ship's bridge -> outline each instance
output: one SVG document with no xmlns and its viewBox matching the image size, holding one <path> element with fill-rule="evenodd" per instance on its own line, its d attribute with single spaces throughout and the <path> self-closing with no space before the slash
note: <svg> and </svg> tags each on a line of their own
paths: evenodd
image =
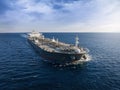
<svg viewBox="0 0 120 90">
<path fill-rule="evenodd" d="M 33 38 L 37 37 L 35 38 L 42 37 L 44 38 L 45 37 L 41 34 L 43 33 L 41 33 L 34 31 L 30 33 L 29 32 L 29 37 Z"/>
</svg>

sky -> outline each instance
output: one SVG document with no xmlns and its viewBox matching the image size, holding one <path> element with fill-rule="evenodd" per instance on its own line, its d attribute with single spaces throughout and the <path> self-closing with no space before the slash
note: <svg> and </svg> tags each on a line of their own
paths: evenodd
<svg viewBox="0 0 120 90">
<path fill-rule="evenodd" d="M 120 32 L 120 0 L 0 0 L 0 32 L 30 32 L 33 30 L 35 30 L 41 32 Z"/>
</svg>

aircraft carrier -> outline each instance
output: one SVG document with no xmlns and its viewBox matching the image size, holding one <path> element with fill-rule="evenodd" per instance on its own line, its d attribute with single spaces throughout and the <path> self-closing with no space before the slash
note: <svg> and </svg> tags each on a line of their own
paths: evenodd
<svg viewBox="0 0 120 90">
<path fill-rule="evenodd" d="M 80 60 L 84 60 L 88 58 L 86 56 L 87 52 L 84 48 L 83 48 L 79 46 L 79 39 L 77 36 L 75 39 L 75 45 L 69 44 L 64 43 L 59 41 L 53 37 L 53 39 L 48 38 L 44 38 L 46 37 L 41 33 L 33 31 L 34 32 L 29 33 L 28 36 L 28 41 L 35 50 L 43 59 L 44 60 L 51 63 L 56 64 L 66 64 L 73 63 Z"/>
</svg>

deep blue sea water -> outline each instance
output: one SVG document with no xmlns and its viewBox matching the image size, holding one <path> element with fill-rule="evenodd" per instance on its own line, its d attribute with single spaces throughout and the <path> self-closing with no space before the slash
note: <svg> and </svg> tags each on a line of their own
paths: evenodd
<svg viewBox="0 0 120 90">
<path fill-rule="evenodd" d="M 45 36 L 51 38 L 53 36 L 61 41 L 68 43 L 74 44 L 76 34 L 79 36 L 80 40 L 80 45 L 84 47 L 89 49 L 89 53 L 92 58 L 91 60 L 85 63 L 80 64 L 80 65 L 64 67 L 57 67 L 54 65 L 52 65 L 42 61 L 42 59 L 34 50 L 29 44 L 26 39 L 26 34 L 22 33 L 1 33 L 0 36 L 0 90 L 120 90 L 120 33 L 68 33 L 44 33 Z"/>
</svg>

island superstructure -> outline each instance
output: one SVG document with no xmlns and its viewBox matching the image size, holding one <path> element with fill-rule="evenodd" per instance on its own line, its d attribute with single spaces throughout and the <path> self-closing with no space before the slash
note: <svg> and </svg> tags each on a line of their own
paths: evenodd
<svg viewBox="0 0 120 90">
<path fill-rule="evenodd" d="M 75 45 L 63 43 L 63 42 L 58 41 L 58 39 L 55 40 L 54 36 L 53 39 L 48 38 L 44 38 L 46 37 L 41 33 L 33 31 L 34 32 L 29 33 L 28 36 L 28 40 L 29 42 L 32 46 L 44 60 L 50 62 L 50 63 L 59 64 L 63 64 L 75 62 L 79 60 L 82 60 L 87 58 L 86 55 L 87 53 L 84 48 L 80 47 L 79 44 L 79 39 L 80 38 L 76 37 Z"/>
</svg>

